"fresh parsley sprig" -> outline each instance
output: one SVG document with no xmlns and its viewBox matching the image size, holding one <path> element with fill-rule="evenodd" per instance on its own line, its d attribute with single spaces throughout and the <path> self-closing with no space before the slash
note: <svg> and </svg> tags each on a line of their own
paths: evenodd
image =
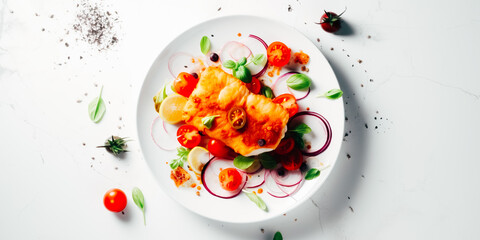
<svg viewBox="0 0 480 240">
<path fill-rule="evenodd" d="M 177 150 L 177 154 L 178 158 L 177 159 L 173 159 L 171 163 L 169 164 L 172 169 L 175 169 L 180 166 L 183 167 L 184 164 L 187 160 L 188 155 L 190 152 L 190 150 L 184 147 L 178 147 Z"/>
</svg>

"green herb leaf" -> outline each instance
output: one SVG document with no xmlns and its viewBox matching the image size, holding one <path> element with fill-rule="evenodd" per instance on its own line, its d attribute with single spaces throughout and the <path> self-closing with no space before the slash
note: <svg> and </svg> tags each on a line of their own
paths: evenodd
<svg viewBox="0 0 480 240">
<path fill-rule="evenodd" d="M 238 61 L 238 65 L 241 66 L 245 65 L 247 61 L 248 60 L 244 57 L 243 57 Z"/>
<path fill-rule="evenodd" d="M 142 210 L 144 221 L 144 225 L 146 225 L 145 212 L 144 200 L 144 196 L 142 192 L 138 187 L 134 187 L 132 190 L 132 197 L 134 201 L 135 204 Z"/>
<path fill-rule="evenodd" d="M 233 72 L 233 76 L 237 78 L 246 83 L 250 83 L 252 79 L 252 77 L 249 69 L 242 65 L 241 65 L 234 69 Z"/>
<path fill-rule="evenodd" d="M 211 43 L 208 37 L 207 36 L 203 36 L 200 42 L 200 44 L 201 52 L 206 55 L 209 51 L 211 46 Z"/>
<path fill-rule="evenodd" d="M 263 95 L 268 98 L 272 99 L 274 97 L 273 92 L 271 88 L 267 86 L 262 86 L 261 91 L 262 95 Z"/>
<path fill-rule="evenodd" d="M 277 231 L 274 236 L 273 240 L 283 240 L 283 238 L 282 234 L 278 231 Z"/>
<path fill-rule="evenodd" d="M 178 147 L 177 150 L 177 154 L 178 158 L 177 159 L 173 159 L 171 163 L 169 164 L 172 169 L 175 169 L 180 166 L 183 167 L 184 164 L 187 160 L 188 155 L 190 151 L 189 149 L 182 147 Z"/>
<path fill-rule="evenodd" d="M 244 190 L 244 192 L 249 199 L 258 206 L 258 207 L 266 212 L 268 212 L 268 209 L 264 201 L 256 194 L 252 192 L 249 192 Z"/>
<path fill-rule="evenodd" d="M 231 69 L 236 69 L 237 65 L 234 61 L 230 60 L 228 60 L 224 63 L 223 62 L 223 66 L 226 68 Z"/>
<path fill-rule="evenodd" d="M 99 96 L 94 99 L 89 103 L 88 110 L 90 118 L 93 122 L 97 123 L 101 120 L 104 115 L 106 110 L 106 106 L 101 96 L 103 91 L 103 85 L 102 87 Z"/>
<path fill-rule="evenodd" d="M 311 132 L 312 131 L 310 127 L 304 123 L 302 123 L 298 125 L 293 129 L 289 130 L 290 132 L 294 132 L 299 133 L 303 135 L 303 134 L 307 134 Z"/>
<path fill-rule="evenodd" d="M 293 138 L 296 146 L 300 149 L 304 149 L 305 145 L 303 138 L 303 134 L 298 133 L 294 132 L 292 132 L 288 135 Z"/>
<path fill-rule="evenodd" d="M 234 159 L 233 163 L 235 167 L 243 170 L 248 168 L 249 167 L 254 163 L 255 159 L 253 158 L 246 157 L 241 155 L 239 155 Z"/>
<path fill-rule="evenodd" d="M 263 65 L 265 64 L 267 59 L 264 54 L 258 54 L 254 55 L 254 56 L 251 61 L 252 62 L 256 65 Z"/>
<path fill-rule="evenodd" d="M 289 77 L 286 82 L 287 82 L 287 86 L 295 90 L 300 90 L 308 88 L 311 84 L 311 80 L 310 79 L 306 74 L 300 73 L 299 74 L 295 74 Z"/>
<path fill-rule="evenodd" d="M 221 116 L 219 115 L 215 115 L 213 116 L 209 116 L 202 118 L 202 122 L 206 127 L 206 128 L 210 129 L 213 125 L 214 120 L 215 118 Z"/>
<path fill-rule="evenodd" d="M 323 94 L 316 97 L 325 97 L 329 99 L 337 99 L 341 97 L 342 97 L 343 93 L 343 91 L 339 89 L 332 89 Z"/>
<path fill-rule="evenodd" d="M 319 169 L 313 168 L 311 169 L 309 169 L 305 176 L 306 181 L 307 180 L 311 180 L 316 178 L 320 175 L 321 171 Z"/>
<path fill-rule="evenodd" d="M 155 102 L 155 109 L 158 113 L 160 108 L 161 104 L 163 101 L 168 95 L 166 93 L 166 82 L 161 89 L 153 98 L 154 104 Z"/>
<path fill-rule="evenodd" d="M 278 162 L 277 161 L 273 156 L 268 153 L 263 153 L 258 156 L 260 162 L 265 169 L 273 169 L 277 166 Z"/>
</svg>

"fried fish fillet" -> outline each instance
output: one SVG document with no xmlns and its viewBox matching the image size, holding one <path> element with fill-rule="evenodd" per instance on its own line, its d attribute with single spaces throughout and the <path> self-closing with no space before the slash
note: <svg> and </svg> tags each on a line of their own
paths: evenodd
<svg viewBox="0 0 480 240">
<path fill-rule="evenodd" d="M 208 67 L 201 75 L 196 88 L 192 93 L 187 102 L 183 110 L 183 120 L 188 124 L 193 125 L 210 137 L 220 140 L 230 147 L 236 152 L 244 156 L 256 155 L 276 148 L 283 137 L 287 128 L 286 126 L 289 118 L 288 112 L 280 105 L 272 102 L 272 100 L 262 95 L 254 94 L 249 91 L 244 83 L 221 69 L 216 67 Z M 246 125 L 240 129 L 234 129 L 230 124 L 227 117 L 228 111 L 234 107 L 239 107 L 245 110 L 247 117 Z M 202 122 L 202 118 L 215 115 L 219 116 L 214 119 L 214 125 L 208 130 Z M 258 145 L 261 139 L 266 140 L 263 146 Z"/>
</svg>

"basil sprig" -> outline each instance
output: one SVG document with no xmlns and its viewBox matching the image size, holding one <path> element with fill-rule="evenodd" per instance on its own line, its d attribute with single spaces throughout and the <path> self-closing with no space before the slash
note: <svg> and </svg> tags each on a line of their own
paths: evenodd
<svg viewBox="0 0 480 240">
<path fill-rule="evenodd" d="M 173 161 L 169 164 L 172 169 L 176 169 L 177 167 L 182 166 L 182 168 L 184 164 L 187 160 L 188 155 L 190 152 L 190 150 L 186 148 L 182 147 L 178 147 L 177 150 L 177 154 L 178 158 L 173 160 L 171 160 Z"/>
<path fill-rule="evenodd" d="M 208 37 L 207 36 L 203 36 L 201 39 L 200 44 L 200 48 L 202 53 L 206 55 L 210 50 L 211 44 L 211 43 Z"/>
<path fill-rule="evenodd" d="M 134 201 L 134 202 L 141 210 L 143 214 L 144 221 L 144 225 L 146 225 L 145 213 L 144 196 L 142 192 L 138 187 L 134 187 L 132 190 L 132 197 Z"/>
<path fill-rule="evenodd" d="M 299 90 L 306 89 L 311 86 L 311 80 L 307 75 L 302 73 L 298 73 L 291 76 L 287 79 L 287 86 L 295 90 Z"/>
<path fill-rule="evenodd" d="M 265 203 L 258 195 L 253 192 L 249 192 L 245 190 L 243 190 L 247 197 L 261 209 L 266 212 L 268 212 L 268 209 Z"/>
<path fill-rule="evenodd" d="M 208 116 L 201 119 L 203 120 L 201 120 L 203 124 L 206 128 L 210 129 L 213 125 L 214 121 L 215 118 L 221 116 L 219 115 L 214 115 L 212 116 Z"/>
<path fill-rule="evenodd" d="M 90 118 L 94 123 L 98 123 L 103 117 L 106 111 L 106 106 L 104 101 L 101 96 L 103 91 L 103 85 L 102 87 L 99 96 L 95 98 L 89 103 L 88 110 Z"/>
<path fill-rule="evenodd" d="M 247 157 L 240 155 L 239 155 L 234 159 L 233 163 L 235 167 L 243 170 L 248 168 L 249 167 L 254 163 L 255 159 L 253 158 Z"/>
<path fill-rule="evenodd" d="M 337 99 L 341 97 L 342 97 L 343 93 L 343 91 L 339 89 L 332 89 L 323 94 L 316 96 L 319 97 L 325 97 L 329 99 Z"/>
<path fill-rule="evenodd" d="M 232 72 L 233 76 L 237 78 L 246 83 L 250 83 L 252 79 L 252 76 L 250 71 L 246 66 L 251 63 L 255 64 L 256 65 L 265 64 L 266 60 L 266 58 L 264 54 L 258 54 L 253 57 L 251 61 L 247 63 L 247 58 L 243 57 L 238 61 L 236 62 L 232 60 L 228 60 L 223 63 L 223 66 L 228 69 L 232 69 Z"/>
</svg>

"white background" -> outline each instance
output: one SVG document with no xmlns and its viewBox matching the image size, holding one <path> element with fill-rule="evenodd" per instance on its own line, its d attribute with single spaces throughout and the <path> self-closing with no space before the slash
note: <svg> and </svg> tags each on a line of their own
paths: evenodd
<svg viewBox="0 0 480 240">
<path fill-rule="evenodd" d="M 119 40 L 110 50 L 98 51 L 95 46 L 84 42 L 72 28 L 76 18 L 78 1 L 50 0 L 1 0 L 0 8 L 0 239 L 272 239 L 275 231 L 281 231 L 286 239 L 479 239 L 480 233 L 477 222 L 480 211 L 478 139 L 480 132 L 480 72 L 478 57 L 480 53 L 480 2 L 474 0 L 448 1 L 373 1 L 293 1 L 146 1 L 101 1 L 106 10 L 118 12 L 119 21 L 114 24 Z M 233 14 L 248 14 L 272 18 L 293 26 L 314 42 L 329 61 L 345 94 L 346 136 L 337 163 L 325 184 L 309 201 L 292 211 L 270 221 L 253 224 L 231 224 L 212 221 L 194 214 L 177 204 L 162 192 L 152 176 L 135 141 L 129 142 L 129 153 L 119 159 L 97 148 L 110 134 L 135 137 L 135 105 L 140 87 L 151 64 L 166 44 L 189 27 L 208 19 Z M 143 225 L 142 216 L 130 197 L 125 214 L 114 214 L 105 209 L 102 202 L 103 194 L 112 187 L 119 187 L 129 193 L 135 185 L 143 190 L 146 200 L 147 226 Z M 324 9 L 341 13 L 346 6 L 344 31 L 337 35 L 326 33 L 317 24 Z M 102 85 L 108 112 L 100 123 L 94 124 L 88 118 L 87 105 L 98 93 Z"/>
</svg>

